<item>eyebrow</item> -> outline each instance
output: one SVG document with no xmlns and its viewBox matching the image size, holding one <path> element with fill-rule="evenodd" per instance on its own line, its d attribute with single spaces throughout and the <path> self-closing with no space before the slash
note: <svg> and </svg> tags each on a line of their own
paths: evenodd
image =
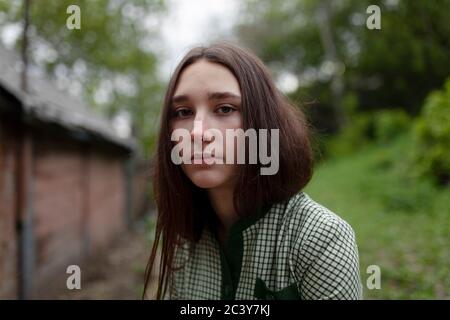
<svg viewBox="0 0 450 320">
<path fill-rule="evenodd" d="M 213 93 L 208 93 L 208 99 L 211 100 L 219 100 L 229 98 L 235 99 L 239 99 L 240 101 L 241 97 L 240 96 L 230 92 L 211 92 Z M 174 96 L 171 100 L 172 103 L 181 103 L 186 102 L 190 100 L 188 95 L 182 94 L 183 95 L 178 95 Z"/>
</svg>

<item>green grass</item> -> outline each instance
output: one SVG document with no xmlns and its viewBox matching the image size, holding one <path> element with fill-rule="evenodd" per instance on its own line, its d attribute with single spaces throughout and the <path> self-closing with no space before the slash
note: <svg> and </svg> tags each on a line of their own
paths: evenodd
<svg viewBox="0 0 450 320">
<path fill-rule="evenodd" d="M 410 157 L 411 143 L 406 135 L 387 145 L 370 145 L 352 154 L 326 160 L 317 167 L 312 181 L 305 190 L 314 200 L 329 208 L 351 224 L 356 233 L 361 265 L 361 275 L 364 287 L 364 295 L 366 299 L 450 299 L 450 188 L 438 188 L 428 181 L 415 177 L 411 172 Z M 366 272 L 368 265 L 378 265 L 381 270 L 381 289 L 367 290 L 366 281 L 370 275 Z"/>
</svg>

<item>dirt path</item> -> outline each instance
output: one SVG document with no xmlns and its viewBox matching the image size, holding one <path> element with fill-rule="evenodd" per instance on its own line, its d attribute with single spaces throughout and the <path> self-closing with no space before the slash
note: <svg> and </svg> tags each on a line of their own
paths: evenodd
<svg viewBox="0 0 450 320">
<path fill-rule="evenodd" d="M 82 270 L 82 282 L 80 290 L 68 290 L 63 292 L 56 297 L 60 299 L 141 299 L 144 277 L 145 268 L 150 250 L 150 243 L 145 231 L 147 224 L 142 221 L 137 224 L 133 230 L 124 235 L 103 255 L 89 260 L 87 264 Z"/>
</svg>

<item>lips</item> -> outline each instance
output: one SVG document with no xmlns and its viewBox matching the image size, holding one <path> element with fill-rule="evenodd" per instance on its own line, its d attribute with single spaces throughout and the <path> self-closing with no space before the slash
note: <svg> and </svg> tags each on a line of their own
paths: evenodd
<svg viewBox="0 0 450 320">
<path fill-rule="evenodd" d="M 216 159 L 221 159 L 221 157 L 217 157 L 213 154 L 209 153 L 194 153 L 191 157 L 191 161 L 198 160 Z M 203 164 L 203 161 L 202 162 Z"/>
</svg>

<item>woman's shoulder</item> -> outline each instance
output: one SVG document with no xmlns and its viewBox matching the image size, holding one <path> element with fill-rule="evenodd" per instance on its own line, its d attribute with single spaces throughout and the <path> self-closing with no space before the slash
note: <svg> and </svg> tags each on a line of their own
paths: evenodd
<svg viewBox="0 0 450 320">
<path fill-rule="evenodd" d="M 329 209 L 313 200 L 303 192 L 292 197 L 286 204 L 286 219 L 288 219 L 286 226 L 291 236 L 286 239 L 289 243 L 289 265 L 293 275 L 299 285 L 304 299 L 362 299 L 362 289 L 359 270 L 359 257 L 353 229 L 345 220 Z"/>
<path fill-rule="evenodd" d="M 296 238 L 305 241 L 309 240 L 310 241 L 319 238 L 327 240 L 330 240 L 334 237 L 342 235 L 348 236 L 350 238 L 354 238 L 354 231 L 347 221 L 331 210 L 323 205 L 313 200 L 309 195 L 304 192 L 299 192 L 293 196 L 285 203 L 283 219 L 285 225 L 290 226 L 290 229 L 296 234 Z"/>
</svg>

